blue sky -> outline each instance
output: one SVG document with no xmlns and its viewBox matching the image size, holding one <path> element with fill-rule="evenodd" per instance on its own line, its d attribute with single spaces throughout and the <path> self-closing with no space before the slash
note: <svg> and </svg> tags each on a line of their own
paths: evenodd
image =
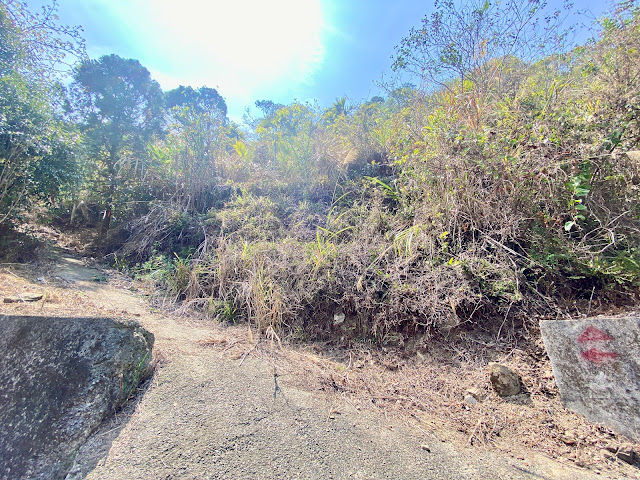
<svg viewBox="0 0 640 480">
<path fill-rule="evenodd" d="M 232 120 L 240 120 L 245 109 L 261 98 L 287 104 L 294 100 L 315 100 L 326 107 L 339 97 L 346 96 L 354 102 L 379 93 L 374 84 L 384 72 L 389 73 L 394 46 L 433 9 L 433 1 L 403 0 L 107 0 L 60 0 L 60 22 L 83 26 L 89 55 L 93 58 L 112 53 L 140 61 L 165 90 L 184 85 L 214 87 L 226 99 Z M 590 10 L 595 17 L 606 10 L 607 2 L 593 0 L 575 0 L 575 7 Z"/>
</svg>

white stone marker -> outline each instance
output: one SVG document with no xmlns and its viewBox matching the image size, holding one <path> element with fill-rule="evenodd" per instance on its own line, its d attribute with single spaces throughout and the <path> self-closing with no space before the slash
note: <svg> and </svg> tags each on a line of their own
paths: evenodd
<svg viewBox="0 0 640 480">
<path fill-rule="evenodd" d="M 567 408 L 586 417 L 590 421 L 603 424 L 640 444 L 640 317 L 629 317 L 611 318 L 599 317 L 577 320 L 540 321 L 543 340 L 550 359 L 562 401 Z"/>
</svg>

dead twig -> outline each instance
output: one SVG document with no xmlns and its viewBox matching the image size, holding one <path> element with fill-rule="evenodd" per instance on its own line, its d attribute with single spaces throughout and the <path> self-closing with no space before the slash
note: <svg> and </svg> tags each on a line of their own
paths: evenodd
<svg viewBox="0 0 640 480">
<path fill-rule="evenodd" d="M 468 439 L 468 443 L 471 445 L 473 445 L 473 441 L 479 428 L 480 428 L 483 422 L 481 421 L 483 420 L 479 420 L 476 425 L 474 429 Z"/>
<path fill-rule="evenodd" d="M 243 354 L 240 361 L 238 366 L 242 366 L 243 363 L 248 355 L 254 350 L 255 350 L 257 345 L 254 345 L 252 348 Z"/>
</svg>

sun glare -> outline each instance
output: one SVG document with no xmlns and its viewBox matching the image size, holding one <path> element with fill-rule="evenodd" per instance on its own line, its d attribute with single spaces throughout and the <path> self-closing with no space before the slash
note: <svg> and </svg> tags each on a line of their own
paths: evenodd
<svg viewBox="0 0 640 480">
<path fill-rule="evenodd" d="M 186 76 L 199 79 L 201 83 L 221 87 L 223 94 L 249 98 L 259 86 L 278 84 L 312 84 L 314 74 L 323 62 L 325 51 L 323 44 L 324 24 L 321 0 L 241 0 L 204 2 L 192 0 L 146 0 L 139 2 L 110 2 L 108 7 L 125 22 L 132 17 L 131 8 L 135 9 L 137 20 L 135 25 L 129 25 L 131 35 L 139 42 L 144 36 L 144 44 L 155 51 L 153 65 L 146 65 L 160 75 L 158 79 L 166 89 L 176 85 L 163 85 L 172 79 Z"/>
</svg>

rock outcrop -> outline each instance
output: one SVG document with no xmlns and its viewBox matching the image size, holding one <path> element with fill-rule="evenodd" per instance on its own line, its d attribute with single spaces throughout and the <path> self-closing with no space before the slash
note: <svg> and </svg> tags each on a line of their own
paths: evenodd
<svg viewBox="0 0 640 480">
<path fill-rule="evenodd" d="M 64 478 L 73 461 L 76 451 L 92 431 L 134 393 L 139 383 L 151 374 L 153 335 L 134 322 L 126 323 L 107 318 L 59 318 L 12 316 L 0 316 L 0 445 L 0 479 L 57 479 Z"/>
</svg>

